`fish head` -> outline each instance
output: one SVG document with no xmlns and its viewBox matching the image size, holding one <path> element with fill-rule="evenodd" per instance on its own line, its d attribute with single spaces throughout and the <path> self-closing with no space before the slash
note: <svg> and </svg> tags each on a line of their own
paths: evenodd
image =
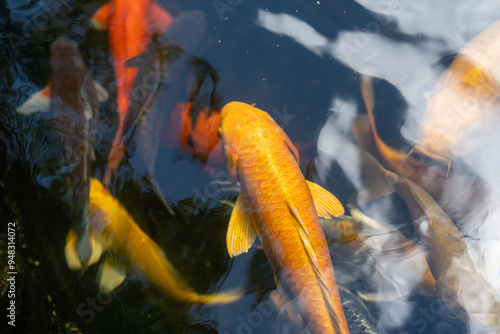
<svg viewBox="0 0 500 334">
<path fill-rule="evenodd" d="M 283 144 L 283 149 L 288 148 L 297 163 L 300 161 L 297 149 L 283 130 L 273 119 L 268 113 L 251 105 L 240 102 L 230 102 L 222 109 L 220 119 L 221 125 L 219 133 L 221 134 L 223 147 L 226 157 L 227 166 L 231 177 L 231 181 L 235 183 L 239 154 L 243 152 L 250 152 L 253 154 L 270 145 L 274 146 Z"/>
<path fill-rule="evenodd" d="M 55 90 L 63 90 L 67 92 L 78 92 L 83 83 L 84 80 L 87 73 L 87 69 L 79 51 L 78 45 L 69 39 L 61 36 L 56 39 L 51 45 L 50 58 L 50 62 L 52 70 L 52 85 Z"/>
<path fill-rule="evenodd" d="M 250 128 L 254 129 L 258 133 L 261 128 L 268 128 L 275 127 L 280 129 L 268 113 L 259 109 L 254 107 L 255 104 L 251 105 L 241 102 L 230 102 L 221 110 L 221 132 L 223 139 L 227 142 L 234 142 L 241 138 L 244 133 L 243 130 Z"/>
<path fill-rule="evenodd" d="M 222 139 L 223 147 L 226 157 L 227 168 L 229 172 L 232 183 L 236 183 L 237 175 L 238 155 L 244 150 L 248 150 L 253 140 L 257 137 L 261 137 L 266 136 L 269 132 L 277 129 L 282 130 L 267 113 L 251 105 L 240 102 L 230 102 L 222 109 L 220 119 L 221 124 L 220 131 Z"/>
</svg>

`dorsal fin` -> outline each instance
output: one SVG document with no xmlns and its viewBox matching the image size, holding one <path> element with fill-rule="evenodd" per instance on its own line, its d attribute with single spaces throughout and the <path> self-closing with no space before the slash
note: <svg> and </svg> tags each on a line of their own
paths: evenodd
<svg viewBox="0 0 500 334">
<path fill-rule="evenodd" d="M 288 195 L 287 198 L 290 211 L 294 219 L 295 225 L 299 234 L 300 239 L 311 264 L 316 277 L 317 277 L 324 301 L 328 309 L 329 313 L 335 333 L 342 333 L 339 323 L 339 319 L 335 311 L 334 303 L 332 297 L 333 293 L 330 289 L 327 281 L 322 271 L 320 270 L 316 252 L 312 245 L 309 233 L 295 205 Z"/>
</svg>

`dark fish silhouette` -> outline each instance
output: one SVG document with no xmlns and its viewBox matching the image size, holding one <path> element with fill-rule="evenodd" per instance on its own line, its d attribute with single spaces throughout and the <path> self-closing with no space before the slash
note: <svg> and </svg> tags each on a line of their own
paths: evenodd
<svg viewBox="0 0 500 334">
<path fill-rule="evenodd" d="M 30 114 L 37 111 L 52 110 L 55 123 L 55 129 L 67 164 L 70 168 L 71 172 L 69 190 L 71 200 L 72 224 L 79 232 L 87 223 L 87 213 L 89 190 L 89 167 L 94 158 L 93 146 L 97 130 L 99 113 L 99 102 L 108 99 L 108 93 L 97 83 L 92 79 L 82 58 L 76 43 L 64 37 L 60 37 L 52 43 L 51 50 L 50 64 L 52 69 L 52 80 L 47 87 L 35 94 L 16 110 L 21 114 Z M 80 259 L 85 262 L 90 255 L 88 247 L 79 248 Z"/>
</svg>

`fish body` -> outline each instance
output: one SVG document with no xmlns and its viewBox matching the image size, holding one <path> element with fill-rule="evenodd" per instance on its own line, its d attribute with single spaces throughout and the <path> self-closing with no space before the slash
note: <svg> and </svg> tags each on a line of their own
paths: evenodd
<svg viewBox="0 0 500 334">
<path fill-rule="evenodd" d="M 206 29 L 206 21 L 205 14 L 198 10 L 188 10 L 180 13 L 175 17 L 162 36 L 155 38 L 144 53 L 125 62 L 125 67 L 140 66 L 133 87 L 143 88 L 137 98 L 132 97 L 132 106 L 139 110 L 136 114 L 141 114 L 141 120 L 137 124 L 139 135 L 138 145 L 142 153 L 142 158 L 150 175 L 154 174 L 154 166 L 160 141 L 172 147 L 176 147 L 198 159 L 205 165 L 212 150 L 218 146 L 216 161 L 223 162 L 217 131 L 220 125 L 220 109 L 215 106 L 218 76 L 214 68 L 206 61 L 196 57 L 196 53 L 205 35 Z M 166 117 L 170 114 L 170 120 Z"/>
<path fill-rule="evenodd" d="M 47 87 L 35 94 L 16 110 L 21 114 L 29 114 L 36 111 L 52 110 L 54 119 L 56 133 L 66 161 L 71 170 L 70 183 L 72 222 L 74 227 L 79 231 L 86 223 L 86 218 L 89 188 L 89 182 L 88 177 L 90 165 L 94 157 L 93 146 L 97 132 L 99 113 L 99 103 L 108 98 L 107 92 L 96 82 L 92 79 L 82 58 L 77 44 L 65 37 L 59 37 L 52 43 L 50 51 L 50 63 L 52 71 L 52 79 Z"/>
<path fill-rule="evenodd" d="M 397 292 L 393 294 L 399 297 L 406 292 L 410 293 L 414 286 L 415 279 L 420 277 L 421 293 L 434 295 L 435 289 L 435 280 L 428 266 L 423 250 L 417 245 L 405 237 L 395 228 L 386 223 L 378 222 L 365 215 L 357 208 L 350 207 L 353 217 L 343 215 L 329 219 L 319 218 L 329 246 L 335 249 L 333 256 L 347 268 L 347 273 L 341 273 L 340 283 L 351 277 L 364 276 L 380 281 L 383 286 L 393 286 Z"/>
<path fill-rule="evenodd" d="M 228 169 L 232 182 L 240 181 L 242 190 L 231 216 L 227 239 L 230 256 L 234 256 L 247 251 L 257 236 L 272 267 L 280 288 L 286 293 L 287 297 L 295 302 L 295 307 L 308 325 L 311 333 L 345 333 L 349 332 L 335 280 L 333 268 L 325 238 L 317 215 L 322 209 L 316 209 L 313 200 L 313 195 L 327 191 L 310 190 L 310 186 L 320 187 L 307 182 L 301 173 L 298 163 L 298 153 L 289 138 L 267 113 L 247 104 L 239 102 L 231 102 L 223 108 L 221 116 L 221 131 Z M 330 193 L 334 200 L 334 204 L 328 205 L 333 215 L 343 214 L 343 207 Z"/>
<path fill-rule="evenodd" d="M 96 179 L 90 179 L 89 213 L 90 225 L 84 238 L 89 239 L 86 243 L 92 245 L 92 255 L 88 263 L 82 264 L 76 253 L 77 244 L 80 243 L 72 229 L 68 234 L 65 252 L 66 260 L 69 267 L 74 270 L 81 270 L 98 261 L 104 252 L 110 252 L 101 268 L 99 282 L 101 291 L 110 292 L 123 281 L 127 270 L 141 271 L 151 284 L 163 292 L 181 301 L 199 303 L 226 303 L 238 300 L 241 296 L 240 292 L 211 295 L 198 294 L 185 282 L 170 263 L 161 249 L 147 234 L 143 232 L 120 202 Z"/>
<path fill-rule="evenodd" d="M 158 6 L 154 1 L 148 0 L 127 1 L 123 0 L 114 0 L 99 9 L 92 19 L 92 25 L 98 29 L 108 29 L 109 42 L 114 62 L 114 69 L 117 87 L 117 108 L 119 120 L 117 131 L 114 138 L 108 160 L 108 169 L 105 179 L 105 183 L 109 182 L 125 153 L 125 144 L 123 136 L 127 126 L 126 121 L 130 107 L 130 97 L 134 81 L 138 71 L 138 67 L 126 67 L 125 62 L 129 59 L 137 56 L 145 52 L 154 34 L 163 32 L 172 21 L 172 17 L 169 13 Z"/>
<path fill-rule="evenodd" d="M 415 181 L 421 178 L 424 171 L 428 166 L 424 163 L 414 159 L 407 154 L 386 144 L 380 137 L 376 128 L 375 119 L 373 112 L 375 100 L 371 78 L 368 76 L 362 76 L 361 85 L 361 91 L 363 99 L 364 100 L 369 122 L 369 130 L 364 132 L 371 132 L 371 136 L 367 135 L 373 138 L 374 144 L 384 165 L 388 167 L 391 170 L 400 174 L 403 174 Z M 354 134 L 359 144 L 366 149 L 368 145 L 365 143 L 361 144 L 360 141 L 366 141 L 366 138 L 362 139 L 357 137 L 362 137 L 363 135 L 359 129 L 354 131 Z"/>
<path fill-rule="evenodd" d="M 358 145 L 366 151 L 374 152 L 384 167 L 412 181 L 421 187 L 435 199 L 458 225 L 464 224 L 468 222 L 472 213 L 483 218 L 488 212 L 489 194 L 490 192 L 488 186 L 483 180 L 471 173 L 459 173 L 460 165 L 455 163 L 456 170 L 450 170 L 451 161 L 439 161 L 439 158 L 433 160 L 449 165 L 447 171 L 441 166 L 419 160 L 410 153 L 406 154 L 386 144 L 378 135 L 373 112 L 374 96 L 370 77 L 363 77 L 361 84 L 361 90 L 368 116 L 360 115 L 356 118 L 353 127 L 354 136 Z M 370 184 L 367 188 L 376 190 L 369 192 L 372 197 L 394 191 L 393 187 L 387 188 L 387 183 L 384 179 L 380 184 L 380 174 L 372 164 L 366 164 L 367 168 L 362 167 L 362 172 L 365 176 L 363 181 Z M 445 190 L 455 188 L 460 187 L 461 191 L 453 193 Z M 371 150 L 371 139 L 374 145 L 377 150 Z M 417 148 L 412 152 L 418 152 Z M 373 173 L 375 177 L 371 177 Z"/>
<path fill-rule="evenodd" d="M 447 70 L 443 73 L 433 89 L 428 104 L 426 114 L 420 128 L 419 135 L 419 141 L 415 148 L 415 151 L 446 163 L 454 157 L 463 156 L 477 147 L 497 132 L 500 121 L 500 67 L 499 63 L 500 55 L 500 21 L 499 20 L 466 44 Z"/>
<path fill-rule="evenodd" d="M 210 112 L 209 108 L 194 102 L 178 103 L 173 111 L 171 115 L 170 130 L 163 137 L 165 142 L 172 144 L 174 141 L 178 147 L 188 154 L 197 159 L 204 165 L 210 160 L 216 163 L 223 164 L 222 149 L 218 135 L 217 130 L 220 126 L 220 111 L 214 110 Z"/>
<path fill-rule="evenodd" d="M 372 316 L 368 309 L 360 299 L 347 289 L 345 287 L 339 286 L 339 290 L 342 297 L 344 310 L 349 323 L 351 326 L 353 333 L 362 334 L 383 334 L 386 332 L 381 328 L 377 328 L 377 323 L 376 319 Z"/>
<path fill-rule="evenodd" d="M 68 39 L 60 37 L 51 45 L 51 65 L 52 71 L 51 94 L 51 108 L 54 113 L 56 131 L 67 161 L 72 168 L 71 179 L 71 186 L 75 215 L 80 219 L 86 215 L 89 187 L 88 175 L 91 162 L 94 156 L 93 147 L 97 133 L 97 128 L 99 112 L 99 100 L 107 98 L 107 96 L 99 97 L 95 84 L 89 74 L 76 44 Z M 83 222 L 76 225 L 83 226 Z"/>
<path fill-rule="evenodd" d="M 429 266 L 433 275 L 436 279 L 436 287 L 447 305 L 459 318 L 464 318 L 464 311 L 473 319 L 489 329 L 498 331 L 500 327 L 499 298 L 498 294 L 486 278 L 484 271 L 481 266 L 481 260 L 452 221 L 427 192 L 410 180 L 384 169 L 380 165 L 380 170 L 405 201 L 412 217 L 417 231 L 428 254 Z"/>
</svg>

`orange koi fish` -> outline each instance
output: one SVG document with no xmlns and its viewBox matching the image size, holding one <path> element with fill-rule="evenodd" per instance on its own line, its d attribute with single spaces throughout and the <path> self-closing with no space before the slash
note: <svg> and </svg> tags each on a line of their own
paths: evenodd
<svg viewBox="0 0 500 334">
<path fill-rule="evenodd" d="M 213 110 L 210 112 L 209 108 L 195 102 L 179 102 L 172 112 L 170 122 L 170 127 L 165 127 L 162 133 L 161 142 L 166 145 L 178 147 L 191 156 L 200 160 L 203 165 L 223 165 L 225 162 L 221 143 L 218 134 L 216 130 L 220 127 L 220 110 Z M 301 168 L 306 168 L 316 150 L 316 145 L 310 142 L 298 143 L 294 144 L 301 156 L 305 155 L 309 158 L 300 163 Z"/>
<path fill-rule="evenodd" d="M 92 246 L 91 255 L 88 263 L 81 263 L 77 251 L 78 239 L 73 229 L 68 233 L 65 251 L 66 261 L 71 270 L 84 270 L 99 260 L 103 252 L 110 251 L 100 270 L 99 286 L 102 291 L 109 292 L 113 290 L 121 284 L 125 278 L 126 269 L 142 271 L 155 287 L 181 301 L 197 303 L 228 303 L 240 299 L 242 295 L 241 291 L 230 292 L 212 295 L 198 294 L 188 285 L 176 271 L 168 260 L 159 246 L 143 232 L 120 202 L 112 196 L 97 179 L 90 179 L 89 214 L 91 223 L 84 238 L 88 239 L 85 243 Z M 123 258 L 127 263 L 122 263 Z"/>
<path fill-rule="evenodd" d="M 452 157 L 462 156 L 475 148 L 497 132 L 500 124 L 500 84 L 499 79 L 500 41 L 500 21 L 498 21 L 478 35 L 467 44 L 449 67 L 442 75 L 434 87 L 427 106 L 427 111 L 420 128 L 419 141 L 415 147 L 415 151 L 446 164 L 451 162 Z"/>
<path fill-rule="evenodd" d="M 241 102 L 232 102 L 223 107 L 221 115 L 221 134 L 227 162 L 227 168 L 233 185 L 239 179 L 242 189 L 231 215 L 227 236 L 227 244 L 229 253 L 232 257 L 248 251 L 258 236 L 265 253 L 272 266 L 278 286 L 285 299 L 294 302 L 286 311 L 295 310 L 308 325 L 311 333 L 348 333 L 349 331 L 343 310 L 325 237 L 317 215 L 328 217 L 342 214 L 344 210 L 339 201 L 331 194 L 314 183 L 308 183 L 303 176 L 298 165 L 299 159 L 297 150 L 285 133 L 266 112 Z"/>
<path fill-rule="evenodd" d="M 124 62 L 145 52 L 153 35 L 164 31 L 172 21 L 172 16 L 151 0 L 136 0 L 132 1 L 120 0 L 112 0 L 110 3 L 103 5 L 93 17 L 90 23 L 98 30 L 108 29 L 109 40 L 114 61 L 114 69 L 117 86 L 117 105 L 119 120 L 118 128 L 108 158 L 108 170 L 105 177 L 105 184 L 109 183 L 111 178 L 125 153 L 125 142 L 123 136 L 127 126 L 125 123 L 128 116 L 130 105 L 130 95 L 135 78 L 138 71 L 138 67 L 126 67 Z"/>
<path fill-rule="evenodd" d="M 374 144 L 378 151 L 381 158 L 386 166 L 391 170 L 409 177 L 415 178 L 419 178 L 423 169 L 429 166 L 414 159 L 410 156 L 386 144 L 380 137 L 377 130 L 373 113 L 375 99 L 373 91 L 371 78 L 368 76 L 362 76 L 361 85 L 361 91 L 368 116 L 371 133 L 373 137 Z M 355 136 L 360 135 L 359 131 L 354 133 Z"/>
</svg>

